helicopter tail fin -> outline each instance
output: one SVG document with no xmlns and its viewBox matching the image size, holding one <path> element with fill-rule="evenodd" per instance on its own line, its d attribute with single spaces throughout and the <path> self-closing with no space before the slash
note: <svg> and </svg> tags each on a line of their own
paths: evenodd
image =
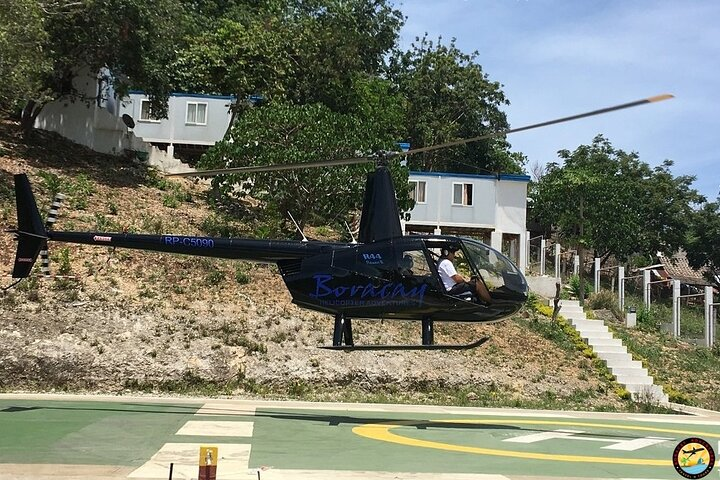
<svg viewBox="0 0 720 480">
<path fill-rule="evenodd" d="M 14 176 L 17 213 L 18 228 L 14 231 L 18 244 L 12 276 L 14 278 L 25 278 L 29 276 L 42 248 L 47 248 L 47 233 L 35 201 L 28 178 L 24 173 Z"/>
</svg>

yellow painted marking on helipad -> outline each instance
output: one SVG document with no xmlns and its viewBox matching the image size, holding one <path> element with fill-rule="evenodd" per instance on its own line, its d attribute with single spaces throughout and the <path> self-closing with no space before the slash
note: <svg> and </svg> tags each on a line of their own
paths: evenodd
<svg viewBox="0 0 720 480">
<path fill-rule="evenodd" d="M 464 425 L 473 424 L 508 424 L 513 425 L 522 424 L 564 426 L 574 426 L 669 433 L 692 436 L 720 438 L 720 434 L 652 427 L 576 422 L 537 420 L 479 419 L 464 420 L 403 421 L 381 424 L 365 424 L 352 429 L 353 433 L 368 438 L 402 445 L 468 453 L 528 459 L 575 462 L 660 466 L 672 466 L 672 460 L 606 457 L 596 456 L 570 455 L 537 453 L 522 451 L 504 450 L 460 445 L 424 440 L 401 436 L 389 430 L 404 426 L 425 426 L 439 423 Z"/>
</svg>

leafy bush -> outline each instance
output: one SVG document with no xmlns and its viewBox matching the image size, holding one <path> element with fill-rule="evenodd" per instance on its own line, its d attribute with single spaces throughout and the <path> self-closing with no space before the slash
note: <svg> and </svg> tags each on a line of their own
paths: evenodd
<svg viewBox="0 0 720 480">
<path fill-rule="evenodd" d="M 568 287 L 572 296 L 576 298 L 580 298 L 580 279 L 578 275 L 574 275 L 569 278 Z M 585 293 L 583 298 L 587 298 L 590 293 L 590 288 L 591 290 L 590 284 L 586 282 L 584 286 Z"/>
<path fill-rule="evenodd" d="M 594 310 L 600 310 L 602 309 L 611 311 L 614 316 L 620 320 L 623 316 L 616 296 L 613 292 L 606 290 L 601 290 L 600 292 L 590 295 L 587 302 L 589 307 Z"/>
</svg>

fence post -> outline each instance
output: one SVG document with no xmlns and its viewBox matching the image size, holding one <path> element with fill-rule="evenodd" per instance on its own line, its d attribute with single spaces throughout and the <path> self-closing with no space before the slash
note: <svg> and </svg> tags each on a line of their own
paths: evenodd
<svg viewBox="0 0 720 480">
<path fill-rule="evenodd" d="M 624 305 L 625 291 L 624 284 L 625 274 L 625 270 L 624 266 L 618 266 L 618 300 L 621 311 L 624 311 Z"/>
<path fill-rule="evenodd" d="M 672 280 L 672 306 L 673 310 L 672 315 L 672 328 L 674 337 L 676 338 L 680 336 L 680 280 Z"/>
<path fill-rule="evenodd" d="M 529 272 L 531 258 L 531 248 L 530 235 L 530 231 L 525 231 L 526 237 L 526 244 L 524 268 L 523 273 L 528 272 Z"/>
<path fill-rule="evenodd" d="M 580 263 L 579 256 L 578 254 L 574 254 L 573 261 L 573 275 L 577 276 L 578 274 L 579 276 L 579 267 Z"/>
<path fill-rule="evenodd" d="M 595 283 L 594 292 L 597 293 L 600 291 L 600 258 L 596 257 L 594 260 L 595 269 L 594 276 Z"/>
<path fill-rule="evenodd" d="M 705 286 L 705 300 L 704 304 L 705 310 L 705 335 L 706 343 L 705 343 L 708 348 L 712 348 L 714 343 L 714 336 L 713 294 L 713 288 L 710 286 Z"/>
<path fill-rule="evenodd" d="M 560 265 L 561 246 L 558 242 L 555 245 L 555 257 L 554 261 L 555 265 L 555 277 L 557 278 L 561 278 Z"/>
<path fill-rule="evenodd" d="M 543 276 L 545 275 L 545 258 L 546 240 L 543 238 L 541 238 L 540 249 L 540 275 Z"/>
<path fill-rule="evenodd" d="M 643 279 L 642 283 L 643 291 L 643 301 L 645 309 L 650 309 L 650 270 L 643 270 Z"/>
</svg>

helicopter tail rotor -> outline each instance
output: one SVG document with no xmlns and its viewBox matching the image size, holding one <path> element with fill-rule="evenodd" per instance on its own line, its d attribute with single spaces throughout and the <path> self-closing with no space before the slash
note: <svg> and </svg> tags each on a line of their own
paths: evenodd
<svg viewBox="0 0 720 480">
<path fill-rule="evenodd" d="M 17 229 L 12 231 L 16 236 L 18 243 L 12 278 L 25 278 L 29 276 L 40 252 L 47 244 L 47 231 L 39 213 L 35 199 L 32 193 L 29 181 L 25 173 L 14 176 L 18 224 Z"/>
</svg>

